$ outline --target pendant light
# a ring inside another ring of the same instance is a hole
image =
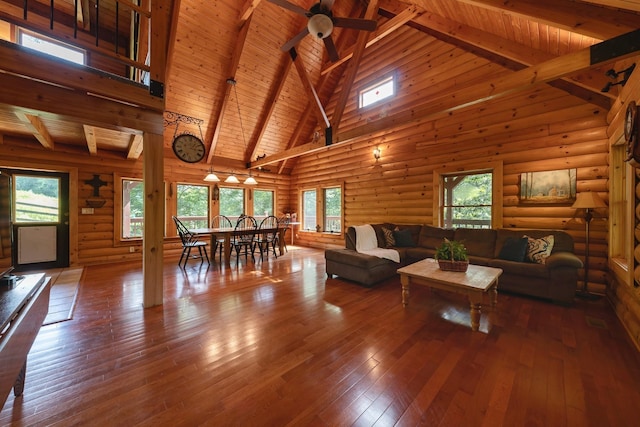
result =
[[[209,168],[209,171],[207,175],[205,176],[204,181],[209,182],[219,182],[220,180],[215,173],[214,173],[212,168]]]
[[[242,136],[243,142],[243,146],[246,152],[247,147],[243,124],[240,111],[238,95],[237,96],[236,81],[232,78],[227,79],[227,83],[232,85],[234,90],[235,97],[238,113],[238,117]],[[245,185],[257,185],[258,183],[249,170],[249,176],[244,182]],[[224,182],[233,183],[240,183],[236,176],[232,173]]]
[[[226,183],[235,184],[239,184],[240,181],[238,179],[232,171],[232,174],[227,177],[224,182]]]

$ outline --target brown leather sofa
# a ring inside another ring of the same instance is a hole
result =
[[[427,258],[433,257],[436,249],[442,242],[444,238],[461,241],[465,244],[471,264],[501,268],[503,272],[499,280],[499,290],[547,299],[560,303],[568,304],[573,302],[578,280],[578,270],[584,266],[574,252],[573,238],[565,232],[557,230],[468,229],[444,229],[427,225],[400,225],[388,224],[372,224],[375,231],[379,247],[387,247],[383,228],[400,231],[411,238],[403,240],[403,245],[392,247],[400,253],[400,263],[356,252],[356,235],[354,227],[349,227],[345,235],[345,249],[325,249],[326,273],[330,279],[335,275],[367,286],[371,286],[396,275],[399,267]],[[555,236],[552,252],[543,263],[520,261],[513,261],[505,245],[526,236],[537,239],[550,235]]]

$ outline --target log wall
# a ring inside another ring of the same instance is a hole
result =
[[[344,227],[366,223],[391,222],[409,224],[433,224],[434,171],[446,167],[463,168],[502,161],[504,172],[501,204],[503,227],[518,229],[536,228],[565,230],[573,236],[578,256],[585,257],[585,225],[580,213],[568,205],[540,206],[519,204],[519,181],[521,173],[572,168],[577,169],[577,191],[597,191],[606,201],[608,194],[608,160],[607,111],[547,85],[454,111],[430,120],[417,120],[300,158],[292,173],[292,200],[298,200],[302,189],[339,181],[344,183]],[[393,71],[398,78],[398,94],[393,101],[372,109],[358,111],[354,102],[346,108],[340,131],[347,131],[365,121],[372,121],[392,113],[396,105],[412,105],[466,84],[494,78],[504,72],[497,66],[439,42],[416,48],[398,49],[399,42],[389,44],[389,51],[369,51],[360,69],[372,71],[381,60],[399,66]],[[607,213],[602,213],[591,224],[589,289],[604,292],[607,263]],[[298,244],[324,248],[344,246],[343,237],[326,233],[298,231]],[[350,100],[357,100],[357,88],[366,86],[368,75],[364,73],[357,78]],[[371,153],[376,146],[382,150],[381,160],[376,161]],[[388,59],[392,53],[401,57]],[[457,66],[445,66],[453,61]]]
[[[609,265],[610,269],[608,297],[616,313],[638,349],[640,349],[640,168],[627,167],[627,177],[630,181],[628,188],[624,189],[626,198],[630,202],[626,212],[622,212],[618,221],[628,221],[629,227],[628,235],[629,245],[628,264],[620,264],[612,260]],[[622,139],[622,122],[629,102],[634,101],[640,106],[640,73],[634,71],[621,93],[619,99],[614,105],[609,113],[610,124],[608,133],[610,145],[620,144]],[[640,62],[640,56],[635,61],[637,66]],[[620,184],[613,181],[611,186]]]
[[[136,160],[124,160],[121,154],[111,154],[105,150],[99,150],[99,156],[89,156],[82,150],[60,145],[53,151],[42,148],[36,140],[28,141],[5,135],[0,146],[0,166],[4,167],[58,171],[74,171],[77,178],[75,182],[70,182],[71,198],[75,198],[75,211],[70,212],[71,229],[70,244],[70,259],[72,265],[85,265],[135,259],[141,259],[142,243],[140,239],[128,241],[120,241],[114,215],[119,214],[117,198],[121,195],[114,192],[114,180],[118,177],[137,178],[142,179],[143,156]],[[202,185],[207,168],[204,164],[186,164],[177,160],[169,148],[165,148],[164,180],[167,189],[166,200],[164,254],[167,259],[178,259],[181,249],[181,243],[176,235],[175,226],[171,220],[176,204],[174,192],[170,190],[178,183]],[[276,190],[276,210],[289,205],[289,178],[261,172],[257,178],[259,184],[257,188]],[[94,214],[82,214],[82,208],[87,207],[86,201],[93,198],[93,187],[84,182],[93,178],[95,173],[108,184],[99,189],[100,197],[107,202],[101,207],[94,209]],[[212,201],[211,216],[218,213],[218,205]]]

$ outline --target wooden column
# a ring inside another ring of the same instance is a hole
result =
[[[143,304],[145,308],[162,305],[163,301],[163,248],[164,226],[164,195],[163,178],[164,174],[163,153],[163,135],[144,133],[143,142],[144,163],[143,170],[145,200],[144,205],[143,256],[143,273],[144,295]],[[161,114],[158,119],[162,120]]]

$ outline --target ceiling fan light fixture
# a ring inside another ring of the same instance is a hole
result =
[[[319,39],[323,39],[330,36],[332,32],[333,28],[333,23],[330,17],[324,14],[319,13],[312,16],[309,19],[307,27],[309,31],[309,33],[315,36]]]

